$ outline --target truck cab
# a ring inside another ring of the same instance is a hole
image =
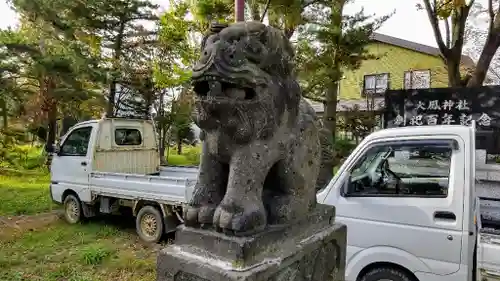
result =
[[[318,202],[336,207],[336,218],[348,226],[346,280],[353,281],[393,280],[397,281],[436,280],[464,281],[475,280],[476,276],[479,202],[475,193],[475,128],[462,126],[426,126],[388,129],[373,133],[363,140],[344,163],[328,186],[317,194]]]

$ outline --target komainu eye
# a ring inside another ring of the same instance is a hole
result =
[[[246,50],[252,53],[258,53],[262,52],[262,44],[254,39],[251,39],[246,42]]]

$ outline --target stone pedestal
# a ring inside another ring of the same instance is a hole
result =
[[[252,236],[238,237],[226,235],[212,230],[198,229],[181,226],[176,234],[176,242],[161,251],[157,261],[157,281],[216,281],[235,280],[242,281],[247,280],[262,281],[266,280],[281,281],[344,281],[345,270],[346,226],[334,222],[335,214],[334,207],[318,205],[315,211],[311,212],[306,219],[287,226],[270,226],[265,231]]]

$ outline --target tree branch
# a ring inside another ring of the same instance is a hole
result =
[[[489,33],[491,33],[492,32],[494,28],[495,14],[493,10],[493,0],[488,0],[488,12],[490,20],[489,21]]]
[[[261,17],[260,18],[260,22],[263,22],[264,18],[268,11],[271,1],[272,0],[267,0],[267,2],[264,10]]]
[[[448,19],[446,19],[444,20],[445,26],[445,32],[446,40],[445,38],[446,42],[444,43],[446,43],[446,47],[449,48],[451,47],[450,29],[450,28]]]
[[[449,56],[450,51],[447,47],[443,41],[442,35],[440,30],[439,28],[439,24],[437,16],[437,12],[432,5],[431,7],[430,0],[423,0],[427,13],[429,20],[431,24],[438,47],[443,56],[446,58]]]

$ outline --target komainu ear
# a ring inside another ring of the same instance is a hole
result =
[[[203,50],[205,48],[208,38],[212,36],[213,35],[218,34],[220,31],[229,26],[230,25],[226,23],[222,23],[212,22],[210,25],[209,30],[204,36],[201,43],[201,50]]]
[[[263,44],[267,47],[268,51],[268,56],[266,60],[268,63],[266,69],[280,76],[288,76],[292,74],[293,68],[294,50],[289,40],[282,31],[278,29],[271,26],[266,26],[265,31],[260,37]]]

